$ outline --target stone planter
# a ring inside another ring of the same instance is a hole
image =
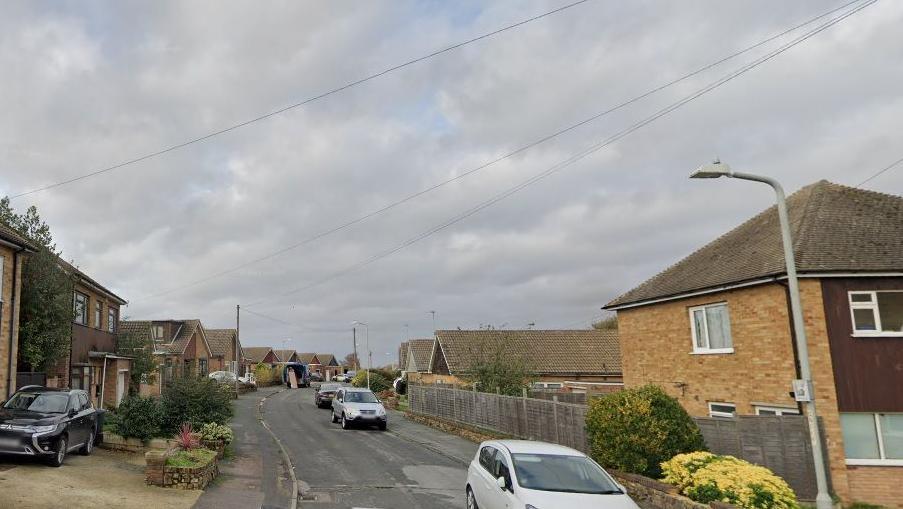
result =
[[[220,460],[224,457],[225,443],[223,440],[201,440],[201,444],[204,448],[208,449],[217,453],[216,460]]]
[[[175,441],[171,439],[165,439],[157,438],[144,442],[135,438],[125,438],[117,434],[110,432],[104,432],[103,440],[99,446],[106,449],[143,453],[149,450],[166,450],[175,446]]]
[[[172,451],[150,451],[145,453],[146,467],[145,473],[147,484],[170,488],[190,490],[203,490],[218,474],[217,457],[213,457],[207,464],[194,467],[179,467],[166,465],[166,460]]]

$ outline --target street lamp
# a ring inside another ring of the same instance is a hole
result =
[[[801,380],[794,382],[794,389],[797,401],[805,403],[816,477],[817,488],[816,509],[832,509],[832,500],[828,493],[821,438],[818,425],[815,400],[812,389],[811,374],[806,334],[803,320],[793,247],[784,191],[779,182],[769,177],[733,171],[729,165],[717,161],[700,166],[689,178],[712,178],[727,177],[760,182],[770,185],[776,193],[776,201],[787,273],[790,298],[792,321],[800,367]]]
[[[361,322],[356,320],[352,322],[353,326],[361,325],[365,327],[365,333],[366,349],[368,353],[367,379],[367,388],[370,389],[370,371],[372,368],[372,354],[369,348],[369,327],[367,323]]]

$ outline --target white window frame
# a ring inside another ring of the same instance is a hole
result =
[[[707,320],[705,309],[710,307],[723,306],[728,309],[728,317],[730,317],[729,307],[727,302],[717,302],[703,305],[695,306],[688,308],[688,312],[690,323],[692,346],[692,354],[730,354],[735,352],[733,346],[726,348],[719,348],[699,347],[698,345],[694,313],[696,311],[702,311],[703,323],[703,328],[706,334],[705,343],[709,344]],[[733,345],[733,332],[731,329],[731,345]]]
[[[713,402],[708,402],[709,416],[719,418],[735,418],[737,414],[736,407],[736,403],[725,402],[711,401]],[[713,410],[713,405],[727,406],[735,408],[733,412],[729,413],[718,410]]]
[[[785,407],[762,405],[754,405],[756,415],[761,415],[760,410],[763,410],[775,412],[775,416],[790,415],[801,415],[798,408]]]
[[[881,420],[879,416],[885,413],[880,413],[858,412],[873,416],[875,426],[875,430],[877,435],[878,447],[880,459],[845,459],[845,464],[850,465],[873,466],[903,466],[903,459],[886,459],[883,437],[881,426]]]
[[[853,337],[903,337],[903,331],[884,331],[882,327],[880,314],[878,306],[877,293],[898,293],[903,292],[903,290],[890,290],[858,291],[848,291],[848,301],[850,309],[850,313]],[[856,329],[855,310],[871,310],[875,321],[876,331],[861,331]],[[853,302],[853,295],[870,295],[871,302]]]

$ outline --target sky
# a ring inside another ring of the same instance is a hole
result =
[[[200,319],[207,328],[233,327],[240,303],[242,344],[347,354],[352,346],[352,322],[360,321],[361,352],[367,339],[376,365],[394,361],[400,340],[430,336],[433,328],[582,328],[601,315],[600,307],[773,203],[771,189],[748,181],[687,179],[694,168],[717,157],[738,170],[778,177],[789,193],[820,179],[853,186],[903,156],[903,32],[903,3],[882,0],[704,96],[484,210],[382,258],[365,263],[624,129],[802,33],[796,32],[555,138],[354,225],[217,278],[207,277],[269,255],[469,170],[845,3],[817,1],[691,2],[594,0],[415,64],[240,129],[109,172],[12,200],[18,211],[36,205],[67,260],[130,302],[120,313],[130,319]],[[561,1],[478,2],[470,1],[216,2],[7,2],[0,7],[0,194],[14,195],[129,160],[287,106],[387,68],[567,4]],[[865,184],[864,188],[903,195],[902,164]]]

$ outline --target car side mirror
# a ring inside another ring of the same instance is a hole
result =
[[[502,490],[507,490],[507,483],[504,477],[497,477],[496,482],[497,486]]]
[[[73,417],[78,414],[78,410],[73,408],[69,410],[68,415],[69,417]]]

